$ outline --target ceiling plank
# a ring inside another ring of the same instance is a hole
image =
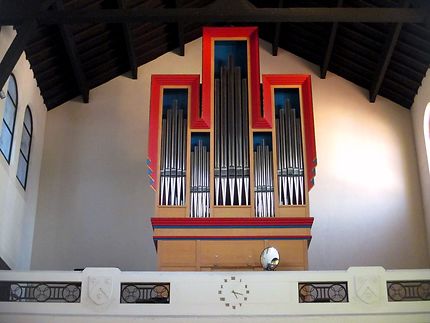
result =
[[[222,10],[205,7],[201,8],[149,8],[127,9],[104,9],[82,10],[56,10],[41,12],[37,14],[27,12],[0,12],[0,25],[16,25],[35,18],[39,24],[61,24],[84,23],[131,23],[154,22],[175,23],[179,22],[196,23],[231,22],[251,22],[255,23],[266,22],[272,23],[281,22],[356,22],[379,23],[425,23],[428,18],[428,11],[414,8],[255,8],[245,7],[241,10],[227,7]]]
[[[389,64],[398,40],[403,24],[401,23],[396,23],[392,28],[389,33],[388,37],[386,39],[381,57],[379,61],[378,67],[376,68],[374,77],[371,86],[369,90],[369,98],[370,102],[374,103],[379,92],[387,70]],[[409,6],[409,1],[403,0],[401,5],[405,8]]]
[[[89,91],[90,93],[88,82],[83,70],[82,65],[76,45],[69,25],[61,24],[58,25],[69,60],[70,61],[75,78],[84,103],[89,103]],[[64,10],[64,5],[63,0],[57,0],[56,3],[57,10],[62,11]]]
[[[138,66],[135,51],[133,45],[132,35],[130,27],[128,23],[123,23],[122,26],[122,30],[124,38],[125,45],[127,53],[128,60],[131,72],[131,75],[133,79],[137,79],[138,77]],[[119,9],[124,9],[126,8],[125,1],[126,0],[117,0],[117,2]]]
[[[277,56],[278,53],[279,41],[280,34],[281,22],[277,22],[275,25],[275,29],[274,36],[272,44],[272,54],[273,56]],[[284,5],[284,1],[282,0],[278,0],[278,8],[282,8]]]
[[[325,79],[331,59],[332,54],[337,33],[338,26],[339,22],[333,22],[331,30],[329,40],[327,47],[322,65],[320,67],[320,78]],[[337,3],[337,7],[339,8],[343,6],[343,0],[338,0]]]

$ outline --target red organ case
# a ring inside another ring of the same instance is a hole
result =
[[[274,246],[280,253],[279,270],[307,270],[307,254],[313,220],[309,213],[309,191],[314,183],[316,156],[310,75],[263,75],[260,84],[258,31],[257,27],[239,27],[217,28],[203,28],[203,54],[202,85],[199,75],[152,75],[148,156],[148,172],[151,187],[155,190],[155,213],[152,222],[160,270],[261,270],[260,253],[265,247]]]

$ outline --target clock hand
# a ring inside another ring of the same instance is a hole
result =
[[[238,298],[235,291],[233,290],[232,289],[232,293],[235,295],[236,299]]]

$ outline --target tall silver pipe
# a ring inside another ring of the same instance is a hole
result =
[[[206,146],[203,146],[203,175],[203,184],[204,204],[204,215],[205,217],[209,217],[209,207],[210,203],[209,188],[209,153]]]
[[[279,122],[279,118],[276,118],[275,121],[276,141],[276,149],[278,157],[277,159],[278,165],[278,169],[277,173],[278,177],[278,198],[279,198],[278,202],[280,205],[284,204],[284,200],[283,196],[284,192],[284,186],[282,182],[282,177],[283,179],[282,172],[282,164],[281,160],[283,157],[281,151],[281,146],[280,141],[281,143],[280,135]]]
[[[242,79],[242,113],[243,121],[242,119],[243,143],[242,149],[243,153],[243,169],[244,187],[244,191],[245,201],[244,205],[249,205],[249,199],[250,189],[249,191],[250,182],[249,177],[250,179],[249,156],[249,139],[248,106],[248,88],[246,79]]]
[[[176,170],[177,152],[177,146],[178,142],[177,133],[177,122],[178,116],[177,103],[176,99],[173,104],[172,115],[172,132],[171,159],[170,179],[171,191],[170,189],[171,195],[171,205],[177,205],[177,195],[176,197],[177,191],[176,187],[177,181],[176,183],[177,174]]]
[[[174,100],[171,108],[167,109],[166,116],[162,119],[161,140],[160,169],[160,192],[159,201],[160,205],[185,205],[185,180],[186,158],[187,123],[183,110],[178,108],[178,101]]]
[[[160,170],[160,187],[159,204],[164,206],[165,202],[165,178],[166,158],[165,154],[166,144],[166,119],[162,119],[161,139]]]
[[[180,110],[178,110],[177,122],[177,154],[176,159],[177,157],[176,178],[176,184],[177,205],[182,205],[182,161],[183,137],[183,112],[180,108]]]
[[[301,122],[296,108],[292,108],[289,99],[287,99],[283,108],[279,108],[278,119],[276,122],[276,130],[278,154],[278,181],[280,186],[279,190],[280,194],[280,205],[301,205],[305,203],[304,198],[304,173],[303,150],[301,138]]]
[[[191,217],[195,217],[195,190],[194,192],[195,186],[195,168],[194,170],[195,163],[194,156],[194,152],[191,152],[190,155],[190,215]]]
[[[204,146],[202,140],[199,140],[198,144],[194,146],[194,151],[191,152],[191,163],[192,167],[191,182],[191,196],[190,217],[208,217],[209,215],[209,153],[206,146]]]
[[[235,121],[234,125],[235,133],[235,137],[236,169],[236,179],[237,193],[238,205],[242,205],[242,198],[243,176],[243,143],[242,136],[243,138],[242,127],[242,99],[241,90],[242,92],[241,83],[241,68],[236,66],[234,70],[235,106]]]
[[[235,140],[234,136],[235,134],[234,130],[235,120],[235,110],[234,79],[233,58],[230,56],[228,59],[227,79],[228,85],[228,166],[228,179],[229,205],[234,205],[235,179]]]
[[[182,205],[185,205],[186,201],[186,170],[187,150],[187,120],[188,119],[184,118],[183,123],[183,135],[182,156],[182,174],[181,181],[183,198],[182,199]]]
[[[221,111],[221,172],[221,188],[222,192],[221,195],[222,201],[222,205],[226,205],[227,195],[227,178],[228,174],[227,169],[227,142],[228,132],[227,125],[228,127],[227,120],[227,105],[228,101],[227,96],[227,74],[225,68],[221,67],[221,85],[222,101],[220,109]]]
[[[299,178],[300,204],[305,204],[305,194],[304,189],[305,191],[304,178],[304,168],[303,151],[302,136],[300,119],[297,119],[297,134],[298,158]]]
[[[275,216],[274,203],[274,194],[273,175],[274,177],[273,168],[273,152],[269,152],[268,157],[269,155],[269,184],[268,188],[270,196],[269,197],[270,208],[269,209],[270,217],[274,217]]]
[[[215,185],[215,205],[249,205],[249,151],[248,98],[247,80],[241,78],[241,68],[234,65],[233,57],[229,57],[227,66],[221,66],[220,73],[220,79],[215,79],[214,92],[214,104],[215,108],[214,117],[214,149],[215,153],[214,157]]]
[[[214,121],[214,163],[214,170],[215,192],[215,206],[220,204],[220,164],[221,155],[220,146],[220,110],[220,79],[215,79],[214,95],[215,97]]]
[[[262,140],[261,144],[257,145],[256,149],[254,152],[254,158],[255,198],[255,211],[257,217],[274,217],[273,186],[273,168],[272,163],[273,161],[272,152],[264,140]]]
[[[169,201],[170,193],[170,178],[171,172],[170,174],[171,160],[171,148],[170,148],[172,144],[171,131],[171,120],[172,122],[171,113],[172,113],[171,109],[168,109],[166,113],[166,137],[165,158],[166,162],[165,173],[165,204],[163,205],[170,205]]]

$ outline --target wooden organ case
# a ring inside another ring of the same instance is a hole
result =
[[[157,250],[159,270],[261,270],[260,255],[264,247],[273,246],[280,252],[279,270],[307,270],[307,251],[311,236],[310,232],[313,220],[309,213],[308,192],[312,186],[315,173],[316,160],[310,75],[263,75],[260,85],[258,32],[256,27],[241,27],[203,28],[203,60],[202,83],[199,75],[152,75],[151,92],[148,172],[156,197],[155,215],[152,219],[153,237]]]

